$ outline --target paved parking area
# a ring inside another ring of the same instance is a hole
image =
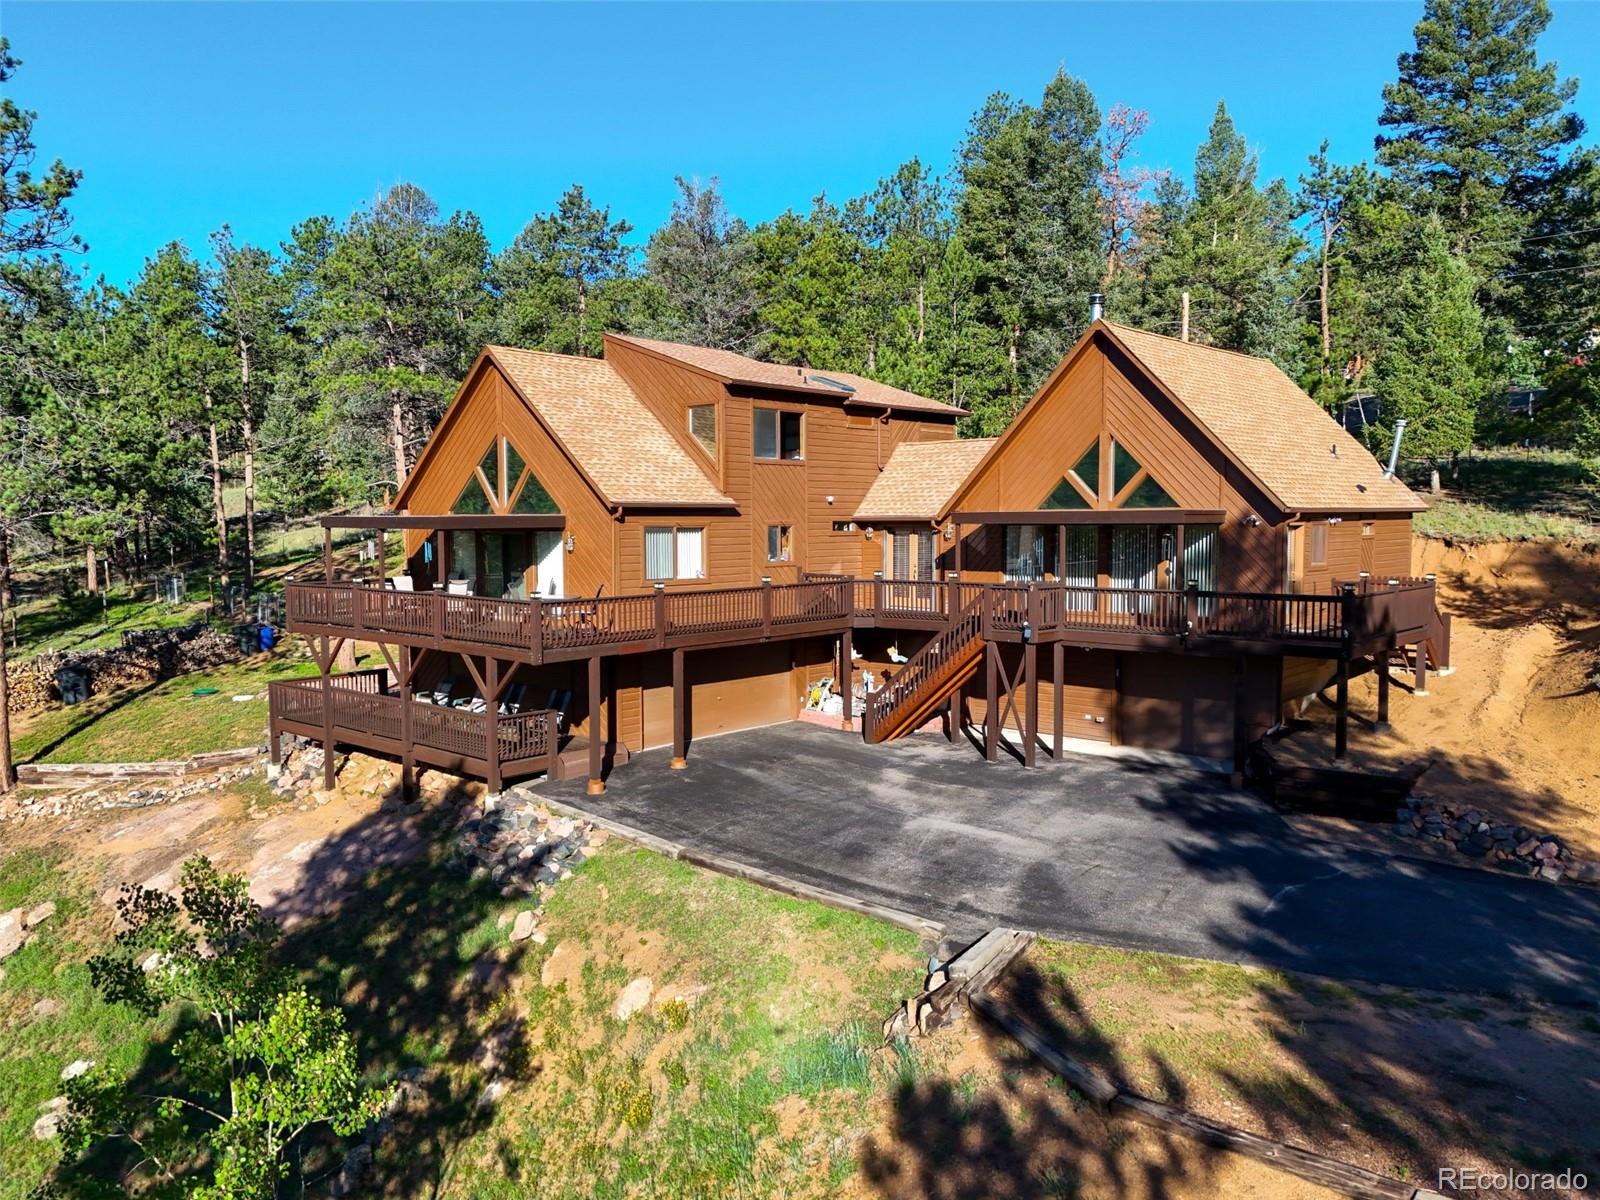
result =
[[[539,785],[539,791],[671,840],[820,886],[943,921],[955,936],[973,936],[998,923],[1030,928],[1048,936],[1306,971],[1331,977],[1410,986],[1535,995],[1565,1002],[1600,1004],[1600,891],[1553,886],[1461,868],[1396,860],[1297,837],[1265,802],[1197,769],[1078,755],[1028,771],[1008,757],[989,765],[970,747],[923,734],[881,746],[808,724],[794,723],[706,739],[691,746],[688,770],[670,771],[666,752],[648,752],[615,772],[603,797],[585,797],[583,779]]]

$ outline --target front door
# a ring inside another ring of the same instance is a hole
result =
[[[558,530],[537,530],[534,534],[534,558],[537,568],[537,591],[541,598],[565,596],[564,571],[565,548],[563,531]]]

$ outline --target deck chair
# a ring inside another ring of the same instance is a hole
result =
[[[450,578],[447,583],[447,590],[449,595],[471,596],[473,593],[470,581],[464,578]]]
[[[419,693],[418,698],[428,703],[443,706],[449,706],[451,702],[451,696],[458,683],[458,676],[450,675],[440,679],[431,692]]]
[[[572,690],[568,688],[553,688],[550,693],[545,707],[557,713],[556,722],[558,735],[564,734],[567,729],[568,715],[573,695]]]
[[[393,590],[399,592],[414,592],[414,586],[413,578],[408,574],[403,574],[392,577],[391,582]]]
[[[513,715],[520,712],[526,696],[527,686],[525,682],[518,681],[508,687],[498,707],[499,715]]]

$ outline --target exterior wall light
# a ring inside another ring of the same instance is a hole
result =
[[[954,522],[946,523],[944,530],[944,536],[947,541],[954,540],[956,532]]]
[[[569,554],[575,551],[575,535],[569,533],[566,539],[566,549]]]

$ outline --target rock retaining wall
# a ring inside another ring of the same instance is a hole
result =
[[[1538,832],[1525,826],[1504,822],[1484,810],[1414,793],[1397,812],[1392,832],[1402,838],[1443,843],[1465,856],[1514,873],[1530,875],[1552,883],[1565,881],[1600,884],[1600,863],[1578,860],[1558,835]]]

